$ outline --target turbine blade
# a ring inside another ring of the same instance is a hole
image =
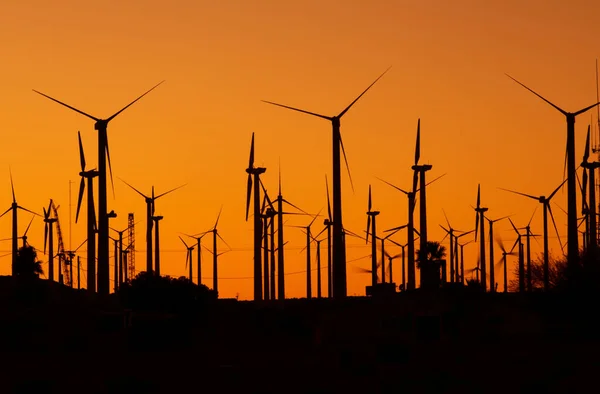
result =
[[[325,175],[326,185],[327,204],[328,214],[328,218],[331,223],[332,221],[332,217],[330,200],[329,193],[328,184],[327,175]]]
[[[163,80],[144,93],[134,100],[117,112],[111,116],[107,119],[106,118],[106,123],[110,122],[113,119],[121,113],[143,97],[149,93],[164,82],[166,82]]]
[[[179,236],[179,238],[185,246],[186,248],[190,248],[189,247],[186,242],[185,242],[181,236]]]
[[[408,194],[408,192],[386,181],[380,178],[377,177],[375,178],[383,182],[399,191],[405,194]]]
[[[36,216],[33,216],[30,221],[23,235],[23,237],[26,236],[29,229],[35,217]]]
[[[591,109],[599,105],[600,103],[600,101],[593,104],[576,112],[572,115],[576,116],[585,112],[586,112]]]
[[[539,197],[537,197],[527,194],[511,190],[503,188],[498,188],[498,189],[512,193],[527,197],[535,200],[539,200]]]
[[[520,82],[511,76],[507,74],[504,75],[506,75],[511,79],[532,93],[553,107],[564,115],[566,116],[567,112],[562,109],[545,98],[525,85]],[[590,107],[591,108],[594,106]]]
[[[216,229],[220,218],[220,216],[222,212],[223,205],[222,204],[215,223],[214,229]]]
[[[231,250],[232,249],[229,244],[225,241],[221,235],[218,232],[216,233],[218,238],[221,239],[221,240],[228,248],[229,249]]]
[[[532,215],[529,221],[527,226],[530,226],[530,224],[537,210],[537,206],[536,206]]]
[[[41,216],[35,212],[32,211],[28,209],[21,206],[17,206],[17,208],[21,209],[28,212],[38,216]]]
[[[365,242],[367,245],[368,241],[370,228],[371,220],[371,216],[369,215],[367,215],[367,222],[366,233]]]
[[[443,213],[446,221],[447,223],[448,228],[450,229],[452,228],[449,222],[448,218],[444,209],[442,208]],[[450,230],[443,229],[447,232]],[[443,228],[441,225],[440,226]]]
[[[111,162],[110,157],[108,140],[108,136],[107,132],[105,133],[104,134],[104,140],[105,148],[108,164],[110,179],[113,198],[115,198],[114,185]]]
[[[584,151],[583,159],[583,163],[587,163],[589,155],[590,145],[590,133],[591,125],[588,125],[586,140]]]
[[[251,139],[251,146],[249,158],[249,164],[248,169],[252,169],[253,168],[254,160],[254,141],[255,135],[253,131]]]
[[[320,214],[323,209],[321,208],[318,212],[314,217],[313,219],[307,227],[309,227],[313,224],[316,219]]]
[[[419,165],[418,164],[420,157],[420,118],[418,119],[417,132],[416,142],[415,151],[415,165]]]
[[[13,203],[16,203],[16,199],[15,194],[13,180],[12,176],[12,172],[10,166],[9,167],[9,171],[11,186],[12,195],[13,199]]]
[[[252,189],[252,185],[253,183],[251,174],[248,174],[247,187],[246,209],[246,222],[248,219],[249,209],[251,197]]]
[[[158,195],[159,196],[153,197],[153,200],[155,200],[163,196],[181,188],[187,185],[188,184],[184,184],[170,190]]]
[[[567,179],[566,179],[561,182],[561,183],[551,194],[547,199],[548,201],[552,199],[552,198],[564,184],[565,183]]]
[[[83,177],[81,177],[78,199],[76,214],[76,223],[78,222],[78,218],[81,206],[83,196],[85,188],[85,178]]]
[[[12,206],[10,207],[1,215],[0,214],[0,218],[2,217],[7,213],[12,210]]]
[[[299,112],[326,119],[331,121],[332,117],[327,116],[315,113],[300,109],[285,105],[272,102],[271,101],[261,100],[263,102],[273,105],[285,108]]]
[[[78,131],[79,150],[80,156],[80,160],[81,170],[82,172],[85,171],[86,164],[84,152],[81,138],[80,133],[80,131]]]
[[[87,117],[97,121],[101,120],[80,110],[67,104],[60,101],[49,96],[34,89],[31,89],[35,92],[49,99],[66,107]]]
[[[372,200],[371,189],[371,185],[369,185],[368,202],[368,210],[370,213],[372,206]]]
[[[550,204],[548,204],[547,207],[548,211],[550,214],[551,220],[556,233],[559,244],[561,246],[561,250],[564,250],[564,247],[561,240],[555,220],[553,214]]]
[[[48,224],[46,221],[45,225],[44,234],[44,254],[46,254],[47,241],[48,231]]]
[[[351,186],[352,191],[354,192],[354,188],[350,170],[347,158],[344,147],[341,135],[341,132],[339,138],[341,148],[345,163]]]
[[[119,179],[139,194],[146,199],[149,199],[149,197],[148,197],[131,185],[122,179],[121,178],[117,178]]]
[[[392,66],[390,66],[374,81],[356,98],[338,115],[338,118],[340,118],[358,101],[374,84],[388,72],[391,67]]]

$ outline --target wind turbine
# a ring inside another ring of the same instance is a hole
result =
[[[278,233],[277,260],[277,269],[278,273],[277,280],[277,287],[278,299],[282,300],[285,299],[285,276],[284,253],[284,232],[283,215],[288,214],[297,214],[290,212],[283,212],[283,203],[285,203],[305,214],[307,213],[295,205],[291,203],[282,196],[281,179],[281,168],[279,165],[278,180],[278,195],[274,202],[278,203],[276,211],[278,227],[277,228]],[[266,196],[266,192],[263,185],[263,190]],[[271,206],[273,208],[272,203]]]
[[[402,229],[407,227],[407,225],[403,225],[398,227],[391,232],[385,237],[381,237],[373,236],[377,239],[381,240],[381,282],[384,283],[386,282],[385,273],[385,263],[384,265],[385,257],[388,255],[385,249],[385,241],[387,240],[391,242],[396,245],[401,247],[401,245],[390,238],[392,236]],[[392,283],[391,281],[390,279],[390,283]],[[391,279],[391,274],[390,277]]]
[[[49,259],[48,280],[53,281],[54,269],[53,236],[53,223],[57,221],[57,218],[53,217],[53,218],[50,217],[52,204],[52,199],[51,199],[47,210],[43,206],[44,220],[45,224],[44,239],[44,255],[46,252],[46,247],[49,241],[48,251]]]
[[[176,190],[186,185],[185,184],[172,189],[157,196],[155,196],[154,191],[154,186],[152,186],[152,192],[151,197],[146,195],[142,193],[134,187],[120,178],[118,178],[128,186],[135,191],[144,198],[147,205],[146,216],[147,225],[146,238],[147,249],[146,253],[147,267],[146,269],[148,273],[153,273],[152,254],[152,241],[153,219],[155,208],[155,201],[159,198]]]
[[[128,231],[133,225],[131,225],[124,229],[120,231],[115,229],[111,227],[110,229],[114,231],[118,234],[119,251],[118,256],[119,254],[118,267],[118,279],[119,287],[124,281],[124,274],[126,275],[127,268],[123,266],[123,256],[124,252],[123,243],[123,236],[124,232]]]
[[[551,200],[554,196],[562,187],[567,180],[565,179],[548,197],[542,196],[537,197],[535,196],[515,191],[501,188],[503,190],[539,201],[543,207],[543,221],[544,263],[544,290],[549,291],[549,261],[548,238],[548,212],[550,215],[554,228],[556,232],[559,243],[561,243],[561,248],[562,250],[562,245],[550,204]],[[590,191],[594,191],[593,187]]]
[[[12,256],[11,275],[14,277],[18,251],[18,232],[17,209],[21,209],[31,213],[35,215],[40,216],[40,215],[30,210],[19,205],[16,200],[13,181],[12,177],[12,173],[9,167],[9,171],[13,201],[11,205],[0,217],[0,218],[10,211],[12,210]]]
[[[498,265],[499,263],[503,263],[504,289],[503,288],[504,293],[507,293],[508,289],[507,288],[507,257],[508,255],[512,255],[516,254],[513,251],[519,242],[519,238],[516,239],[511,249],[507,252],[500,237],[497,237],[496,240],[502,251],[502,258],[498,261]]]
[[[111,185],[112,183],[112,172],[110,162],[107,131],[108,123],[121,113],[165,81],[162,81],[153,87],[108,118],[102,119],[95,117],[76,108],[49,96],[34,89],[33,91],[49,99],[70,109],[95,121],[95,128],[98,132],[98,167],[99,189],[99,205],[98,209],[99,213],[98,234],[98,293],[105,295],[109,295],[109,245],[107,201],[106,163],[108,158],[109,169],[111,172]]]
[[[490,255],[490,270],[489,274],[490,282],[490,292],[495,292],[496,288],[494,264],[494,249],[493,242],[494,238],[493,231],[493,224],[501,220],[508,218],[508,216],[503,217],[495,219],[489,219],[484,214],[484,218],[488,221],[489,225]]]
[[[93,178],[98,176],[99,172],[94,169],[86,171],[86,162],[80,132],[78,131],[79,150],[81,171],[78,173],[81,177],[76,215],[76,223],[77,223],[82,201],[85,188],[86,178],[88,183],[87,194],[87,238],[88,242],[87,251],[87,289],[92,292],[96,292],[96,231],[97,227],[95,211],[94,197]]]
[[[525,292],[525,272],[523,250],[523,245],[521,239],[522,234],[518,230],[510,218],[508,219],[517,235],[517,241],[519,245],[518,257],[519,263],[518,261],[519,283],[519,292],[521,293]]]
[[[342,215],[341,180],[340,146],[348,169],[348,165],[340,131],[341,118],[389,69],[388,68],[339,114],[335,116],[328,116],[268,101],[263,102],[292,110],[324,119],[332,122],[332,138],[333,180],[333,256],[333,293],[335,298],[339,298],[346,297],[347,293],[346,262],[344,238],[342,234],[343,230]],[[350,177],[351,186],[352,181]]]
[[[27,233],[35,217],[36,216],[33,216],[28,225],[24,233],[21,237],[17,237],[22,239],[22,247],[26,247],[28,245],[27,240]],[[14,239],[11,237],[9,238],[1,239],[0,241],[6,241]]]
[[[475,232],[475,230],[470,230],[459,235],[455,236],[455,248],[454,246],[456,263],[455,269],[455,273],[457,278],[457,283],[460,277],[460,281],[464,286],[464,268],[462,252],[462,248],[461,246],[460,263],[460,275],[459,272],[459,259],[458,255],[459,255],[458,251],[459,245],[460,247],[458,240],[464,236]],[[468,241],[465,245],[469,243]]]
[[[455,261],[456,251],[453,242],[455,243],[456,237],[454,234],[455,231],[460,233],[465,231],[458,230],[453,228],[450,223],[444,209],[442,209],[444,216],[446,220],[448,229],[441,225],[439,226],[447,233],[442,239],[440,243],[446,238],[446,235],[449,236],[450,244],[450,282],[458,282],[458,269],[455,265]]]
[[[476,243],[477,239],[477,231],[480,226],[480,259],[481,283],[484,293],[487,289],[486,265],[485,250],[485,243],[484,220],[484,215],[488,208],[480,207],[480,186],[478,183],[477,204],[475,209],[476,213],[475,240]]]
[[[192,281],[192,252],[195,246],[194,245],[190,246],[185,242],[181,236],[179,236],[180,239],[185,246],[187,250],[186,259],[186,269],[187,269],[189,264],[189,279],[191,283]]]
[[[419,177],[419,181],[422,186],[420,189],[420,212],[419,216],[420,222],[420,226],[419,230],[420,234],[420,249],[424,251],[427,249],[427,229],[426,196],[426,187],[425,176],[426,172],[432,169],[432,165],[427,164],[419,165],[420,153],[420,119],[418,119],[416,144],[415,153],[415,164],[411,167],[414,171],[413,182],[413,192],[416,196],[417,186],[417,176]]]
[[[76,255],[77,251],[89,240],[85,239],[84,240],[80,245],[74,250],[65,251],[65,254],[68,256],[71,273],[70,274],[70,285],[73,289],[73,260]],[[80,277],[79,266],[78,264],[77,281],[77,288],[80,289]]]
[[[222,211],[222,205],[217,217],[214,227],[208,231],[213,233],[213,252],[212,250],[213,258],[213,290],[218,293],[218,257],[222,254],[227,252],[227,251],[220,253],[217,252],[217,238],[220,238],[231,251],[231,248],[218,232],[217,228],[219,219]]]
[[[414,241],[415,243],[414,233],[418,233],[414,226],[414,211],[416,199],[416,192],[420,190],[418,189],[411,191],[406,191],[380,178],[376,178],[408,196],[408,201],[408,238],[407,243],[408,263],[407,286],[404,290],[414,290],[416,287],[415,254]],[[426,186],[431,184],[445,175],[444,174],[427,183]],[[383,231],[385,232],[392,231],[396,228]],[[415,182],[416,177],[414,177],[412,182]]]
[[[319,232],[315,238],[317,238],[325,231],[327,231],[327,293],[328,299],[332,297],[333,278],[332,277],[332,244],[331,229],[333,225],[333,221],[329,196],[329,191],[328,187],[327,176],[325,176],[326,189],[327,203],[328,216],[323,220],[324,228]]]
[[[312,241],[311,231],[311,227],[314,222],[319,215],[320,211],[314,217],[310,223],[306,226],[290,226],[302,229],[306,231],[307,238],[307,243],[305,247],[300,251],[300,253],[306,249],[307,253],[307,261],[306,259],[307,267],[307,280],[306,285],[307,295],[307,299],[312,299],[311,281],[312,283],[311,274],[311,256],[310,245]]]
[[[531,222],[538,208],[536,207],[527,225],[519,229],[526,230],[525,236],[526,238],[527,251],[526,259],[526,265],[527,287],[527,292],[531,292],[533,288],[532,285],[531,257],[531,248],[530,237],[536,237],[537,235],[532,233],[530,227]]]
[[[584,113],[598,105],[600,101],[594,104],[575,112],[568,112],[562,109],[512,77],[506,74],[510,78],[517,83],[553,107],[566,117],[567,127],[567,144],[566,148],[567,154],[567,185],[568,193],[567,198],[568,224],[567,228],[568,238],[567,260],[569,265],[572,266],[577,262],[579,255],[577,229],[576,181],[575,176],[576,171],[575,162],[575,124],[576,116]]]
[[[266,172],[266,168],[260,167],[254,167],[254,133],[252,133],[251,145],[248,168],[245,170],[248,174],[246,204],[246,222],[248,218],[250,204],[251,194],[254,194],[254,208],[253,212],[254,218],[254,290],[254,300],[259,301],[263,299],[262,288],[262,281],[261,252],[262,230],[262,223],[260,215],[261,206],[260,201],[260,175]],[[253,176],[254,178],[254,190],[253,187]]]
[[[372,233],[371,246],[372,244],[372,285],[374,288],[377,284],[377,267],[376,232],[376,217],[381,212],[377,211],[372,211],[371,185],[369,185],[368,208],[367,214],[368,218],[367,225],[365,242],[368,243],[369,234],[371,223],[373,228]]]
[[[195,235],[191,235],[185,234],[185,235],[196,240],[197,242],[197,261],[198,281],[198,285],[199,287],[202,283],[201,278],[201,241],[204,236],[213,231],[209,230]],[[191,265],[191,260],[190,263]]]

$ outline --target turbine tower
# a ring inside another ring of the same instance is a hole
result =
[[[376,216],[381,212],[377,211],[372,211],[371,185],[369,185],[368,208],[367,215],[368,217],[365,242],[368,244],[368,241],[371,224],[372,222],[372,252],[371,250],[372,264],[371,270],[372,278],[372,286],[374,291],[377,284],[377,254],[376,245],[377,241],[376,230]],[[385,277],[383,275],[381,280],[385,281]]]
[[[567,225],[567,241],[568,245],[567,254],[567,260],[570,267],[577,263],[579,255],[577,228],[576,176],[575,157],[575,124],[576,116],[584,113],[598,105],[600,101],[587,107],[575,112],[568,112],[562,109],[512,77],[506,74],[511,79],[532,93],[553,107],[566,117],[567,127],[567,187],[568,191],[567,200],[568,198],[567,207],[568,216]]]
[[[95,128],[98,132],[98,167],[99,189],[99,200],[98,213],[99,217],[98,232],[98,292],[103,295],[109,295],[109,231],[107,205],[107,184],[106,180],[107,176],[106,171],[107,157],[110,172],[111,170],[111,185],[112,183],[112,173],[109,154],[107,128],[110,121],[165,81],[162,81],[131,102],[108,118],[102,119],[93,116],[36,90],[33,91],[49,99],[70,109],[95,121]]]
[[[335,116],[328,116],[268,101],[263,101],[267,103],[324,119],[332,122],[332,138],[333,180],[333,248],[332,252],[333,264],[333,293],[335,298],[341,298],[346,297],[347,293],[346,263],[345,246],[343,234],[342,211],[341,182],[341,176],[340,153],[343,153],[347,169],[348,165],[341,137],[340,128],[341,118],[389,69],[384,72],[341,112]],[[350,177],[351,185],[352,181]]]

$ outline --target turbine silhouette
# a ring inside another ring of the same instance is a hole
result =
[[[162,81],[131,102],[108,118],[102,119],[93,116],[85,112],[38,91],[33,88],[33,91],[49,99],[70,109],[95,121],[95,128],[98,132],[98,167],[99,189],[99,200],[98,213],[99,217],[98,230],[98,293],[105,295],[109,295],[109,243],[107,201],[106,163],[108,158],[108,164],[111,175],[111,185],[113,185],[113,196],[114,194],[114,186],[112,182],[112,172],[108,144],[108,136],[107,131],[108,123],[121,113],[161,84],[165,81]]]
[[[356,102],[390,69],[388,68],[339,114],[335,116],[328,116],[285,105],[263,100],[263,102],[317,117],[330,121],[332,125],[333,191],[333,256],[333,293],[335,298],[339,298],[346,297],[347,293],[346,263],[345,248],[343,235],[341,185],[340,147],[349,173],[348,164],[341,136],[340,129],[341,119]],[[353,184],[350,175],[349,175],[352,188],[353,190]]]

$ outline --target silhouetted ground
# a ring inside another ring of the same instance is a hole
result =
[[[195,316],[179,316],[155,313],[133,314],[131,327],[125,330],[119,306],[113,298],[103,299],[44,281],[19,288],[19,299],[15,298],[16,288],[13,279],[0,277],[2,354],[6,362],[0,373],[5,392],[86,393],[171,393],[188,392],[301,393],[454,392],[458,393],[555,392],[596,392],[600,364],[596,300],[566,300],[554,295],[534,294],[482,295],[453,291],[433,293],[404,293],[388,299],[352,298],[343,301],[327,300],[287,300],[284,304],[222,301],[212,309]],[[23,288],[31,295],[29,301],[21,301]]]

